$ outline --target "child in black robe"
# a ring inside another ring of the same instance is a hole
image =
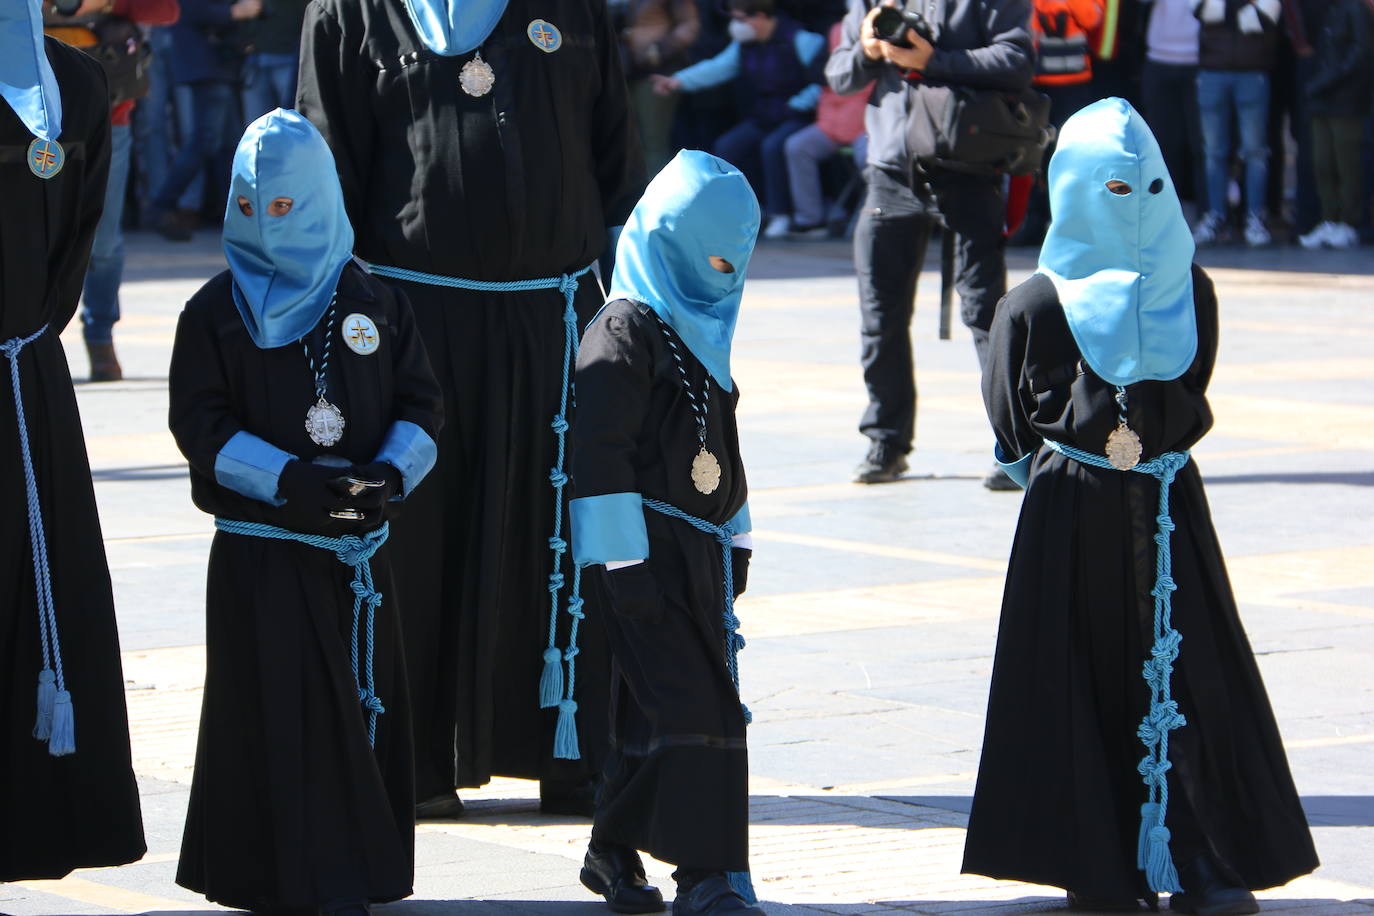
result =
[[[194,779],[177,881],[221,904],[272,912],[362,915],[369,904],[410,895],[413,875],[413,779],[408,697],[386,539],[387,521],[434,463],[442,400],[404,297],[371,278],[351,257],[352,238],[330,152],[314,127],[297,113],[278,109],[251,124],[237,150],[224,234],[230,269],[209,281],[188,303],[180,319],[171,368],[171,429],[190,464],[193,500],[217,519],[207,584],[207,674]]]
[[[577,362],[578,421],[574,430],[572,464],[576,497],[571,504],[574,557],[586,576],[590,613],[603,617],[613,658],[612,746],[581,877],[585,887],[603,895],[615,912],[654,912],[663,909],[662,895],[647,883],[637,849],[677,865],[677,916],[725,913],[760,914],[748,883],[746,711],[739,700],[736,654],[742,643],[732,601],[744,588],[749,557],[747,491],[734,418],[738,394],[729,375],[729,350],[747,266],[759,226],[759,207],[742,173],[718,158],[685,150],[652,181],[620,236],[609,302],[588,327]]]

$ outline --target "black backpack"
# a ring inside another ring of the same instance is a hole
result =
[[[921,83],[914,88],[911,109],[907,122],[908,155],[920,164],[973,174],[1033,175],[1040,167],[1046,148],[1056,135],[1049,123],[1049,98],[1029,87],[1019,92],[1003,91],[939,84]]]
[[[100,14],[77,19],[55,18],[45,19],[45,30],[96,59],[105,71],[109,91],[111,107],[147,95],[150,87],[152,51],[138,26],[130,20],[119,16]]]

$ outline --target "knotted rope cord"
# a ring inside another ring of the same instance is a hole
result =
[[[337,291],[331,299],[328,309],[321,363],[320,368],[316,369],[312,353],[306,339],[308,334],[300,340],[308,362],[309,369],[315,381],[315,388],[317,396],[320,400],[327,400],[327,372],[332,344],[332,332],[336,316]]]
[[[1155,478],[1160,482],[1156,535],[1156,578],[1151,593],[1154,599],[1153,642],[1150,658],[1144,663],[1143,676],[1151,691],[1150,708],[1136,731],[1147,752],[1137,768],[1150,794],[1142,806],[1136,866],[1145,871],[1148,884],[1156,893],[1177,892],[1181,889],[1169,849],[1170,832],[1165,825],[1168,801],[1169,733],[1187,723],[1171,693],[1171,676],[1183,636],[1171,624],[1171,596],[1177,587],[1172,577],[1170,534],[1176,527],[1169,513],[1169,490],[1179,470],[1189,461],[1189,452],[1166,452],[1129,470]],[[1049,448],[1084,465],[1118,471],[1106,458],[1053,440],[1044,440]]]
[[[574,569],[572,587],[568,597],[567,612],[570,618],[568,647],[564,651],[557,648],[558,615],[560,595],[564,587],[563,558],[568,549],[568,541],[563,537],[564,491],[569,479],[566,473],[567,408],[571,399],[573,366],[578,346],[577,317],[574,302],[580,279],[592,269],[590,265],[575,272],[556,277],[514,281],[482,281],[438,275],[383,265],[368,265],[374,275],[441,287],[484,292],[507,292],[558,289],[564,296],[564,346],[559,410],[550,423],[557,440],[557,460],[549,475],[555,499],[553,532],[547,543],[554,559],[548,581],[550,608],[548,643],[542,654],[544,665],[541,673],[539,693],[541,708],[558,707],[553,756],[562,759],[580,759],[575,720],[577,705],[573,697],[579,623],[585,616],[580,590],[580,571]]]
[[[388,538],[389,528],[387,523],[365,534],[336,537],[300,533],[261,523],[247,522],[216,517],[215,528],[226,533],[296,542],[332,552],[342,564],[354,569],[354,577],[349,586],[354,596],[351,647],[351,664],[360,705],[368,713],[368,743],[374,747],[377,717],[386,711],[375,690],[373,671],[375,644],[375,613],[384,598],[374,587],[370,559]],[[359,657],[360,629],[363,604],[367,609],[363,638],[365,654],[361,666]]]
[[[38,610],[42,665],[38,678],[36,720],[32,734],[37,739],[47,743],[50,756],[64,756],[75,752],[73,711],[70,694],[66,689],[45,532],[36,474],[33,464],[22,394],[18,357],[24,348],[49,330],[46,324],[29,336],[13,338],[0,344],[0,351],[9,361],[21,458],[25,478],[28,522]]]
[[[698,530],[713,537],[721,546],[722,552],[725,605],[723,616],[725,632],[725,660],[738,698],[740,688],[738,665],[738,653],[746,644],[744,637],[737,632],[740,624],[733,610],[735,596],[733,583],[732,536],[727,529],[686,513],[671,504],[643,496],[642,501],[645,506],[667,516],[685,521]],[[727,878],[733,889],[752,907],[758,900],[749,871],[727,873]],[[752,714],[741,699],[740,708],[746,724],[752,723]]]
[[[697,397],[688,378],[682,356],[675,335],[667,324],[655,311],[655,317],[666,340],[677,366],[696,421],[700,443],[703,451],[706,447],[707,431],[707,422],[709,410],[710,373],[706,374],[701,399]]]

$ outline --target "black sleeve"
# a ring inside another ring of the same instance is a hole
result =
[[[576,498],[614,493],[640,492],[636,463],[637,446],[649,407],[652,381],[652,354],[641,328],[612,304],[589,326],[578,353],[576,375],[577,413],[573,436],[572,469]]]
[[[872,61],[864,54],[860,37],[862,22],[870,7],[866,0],[850,0],[848,11],[843,19],[840,42],[829,56],[825,68],[825,77],[831,89],[841,95],[851,95],[861,91],[876,79],[884,61]]]
[[[977,5],[984,19],[984,32],[988,39],[984,46],[967,50],[949,50],[937,48],[923,72],[926,77],[967,86],[1018,91],[1029,85],[1033,74],[1034,51],[1030,31],[1031,0],[984,0]]]
[[[632,120],[626,81],[622,66],[618,41],[603,3],[596,5],[600,13],[597,29],[598,55],[601,74],[601,91],[595,102],[591,119],[593,151],[605,222],[608,227],[623,226],[646,185],[646,167],[638,130]]]
[[[197,473],[214,481],[217,456],[229,440],[243,427],[231,411],[226,374],[217,334],[206,308],[197,306],[196,296],[179,317],[169,372],[169,427],[180,450]]]
[[[1030,423],[1030,409],[1022,395],[1029,389],[1023,383],[1028,333],[1023,312],[1013,306],[1012,299],[1018,291],[1014,291],[998,303],[990,332],[987,362],[984,369],[982,387],[985,405],[1001,455],[1000,460],[1009,463],[1037,451],[1043,440]]]
[[[1219,319],[1219,308],[1214,286],[1210,278],[1200,266],[1193,265],[1194,298],[1198,341],[1198,350],[1194,362],[1189,371],[1192,383],[1198,390],[1205,393],[1215,366],[1218,345]]]
[[[393,421],[409,421],[419,426],[436,442],[444,421],[443,397],[441,388],[433,373],[423,342],[416,327],[411,306],[404,292],[396,288],[391,288],[387,291],[394,299],[395,333],[393,353]]]
[[[373,93],[367,77],[368,60],[358,40],[349,41],[337,19],[318,2],[312,2],[306,11],[302,29],[297,109],[320,131],[333,152],[349,218],[354,226],[362,226],[366,220],[365,178],[370,172],[376,127],[370,103]]]

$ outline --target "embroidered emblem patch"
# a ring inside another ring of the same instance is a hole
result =
[[[352,313],[344,319],[341,329],[344,341],[350,350],[360,355],[366,356],[375,353],[380,345],[380,335],[376,326],[372,319],[362,313]]]
[[[561,33],[556,26],[542,19],[535,19],[528,24],[527,35],[532,43],[541,50],[547,53],[555,52],[560,48],[563,40]]]
[[[31,172],[38,177],[44,179],[50,179],[60,172],[65,162],[65,153],[60,143],[54,140],[35,139],[28,148],[27,160]]]

